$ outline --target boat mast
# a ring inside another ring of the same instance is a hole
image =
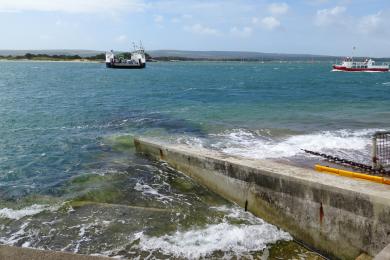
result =
[[[145,50],[141,40],[140,39],[140,43],[139,48],[142,53],[145,53]]]
[[[356,51],[356,46],[353,46],[352,51],[352,58],[351,56],[352,60],[352,64],[353,63],[354,55],[355,49]]]

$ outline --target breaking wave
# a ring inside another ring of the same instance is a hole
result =
[[[350,130],[324,131],[307,134],[294,135],[276,139],[260,135],[256,132],[243,129],[237,129],[214,135],[216,141],[211,144],[212,147],[225,153],[240,156],[257,159],[296,157],[305,153],[300,149],[304,149],[322,152],[332,151],[333,154],[337,154],[345,156],[351,159],[366,160],[369,153],[369,146],[371,143],[371,135],[380,129],[369,129],[354,131]]]
[[[211,224],[199,229],[193,229],[185,231],[177,231],[173,234],[159,237],[150,237],[143,234],[142,232],[135,234],[135,239],[139,239],[139,246],[141,250],[148,251],[158,251],[164,254],[171,255],[179,258],[192,259],[198,259],[204,257],[210,257],[216,252],[223,252],[231,255],[242,256],[254,251],[261,251],[265,249],[267,245],[283,240],[289,241],[293,238],[287,233],[277,228],[276,226],[269,224],[247,212],[243,212],[241,209],[235,208],[220,207],[214,209],[227,213],[226,218],[221,224]],[[232,218],[246,222],[242,224],[229,224],[227,218]]]
[[[27,216],[32,216],[47,210],[54,211],[58,209],[58,206],[41,205],[36,204],[20,209],[14,209],[6,208],[0,209],[0,218],[4,218],[18,220]]]

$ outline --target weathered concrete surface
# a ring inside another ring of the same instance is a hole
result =
[[[371,256],[378,254],[390,241],[390,186],[315,172],[316,171],[281,164],[266,160],[254,160],[230,156],[213,151],[177,145],[162,144],[156,141],[137,139],[134,140],[137,151],[158,160],[166,161],[171,166],[189,176],[201,184],[228,199],[237,203],[243,207],[247,204],[248,210],[267,221],[289,232],[297,239],[329,256],[345,259],[354,259],[362,253],[367,253]]]
[[[390,244],[382,250],[374,259],[375,260],[389,260],[390,258]]]
[[[370,256],[365,253],[362,254],[355,259],[356,260],[373,260],[373,257]]]
[[[14,247],[2,245],[0,245],[0,260],[107,260],[112,258],[96,256],[91,256],[74,254],[70,253],[51,251],[39,250],[27,248]]]

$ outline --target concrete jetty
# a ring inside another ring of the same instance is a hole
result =
[[[161,160],[227,199],[234,202],[263,219],[289,232],[294,238],[332,258],[347,259],[354,259],[360,255],[365,253],[373,257],[383,250],[390,242],[390,185],[386,185],[367,181],[319,173],[312,170],[282,164],[267,160],[255,160],[227,155],[214,151],[180,145],[167,144],[156,141],[137,138],[134,141],[137,152],[144,154],[156,160]]]
[[[387,247],[382,250],[379,254],[375,256],[374,260],[389,260],[390,258],[390,243]]]

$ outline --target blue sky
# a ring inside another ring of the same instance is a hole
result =
[[[81,0],[0,0],[0,49],[82,49],[105,50],[111,49],[122,50],[129,49],[132,41],[143,41],[146,49],[215,50],[252,51],[284,53],[300,53],[338,55],[351,55],[352,46],[356,46],[356,56],[390,56],[390,0],[288,0],[282,1],[260,0]]]

